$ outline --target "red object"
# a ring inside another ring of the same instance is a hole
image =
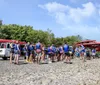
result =
[[[17,40],[10,40],[4,39],[0,39],[0,43],[17,43],[17,42],[22,45],[26,44],[26,42],[22,42]]]
[[[96,42],[96,40],[87,40],[85,41],[79,42],[74,45],[78,46],[83,45],[83,46],[91,48],[94,48],[98,51],[100,51],[100,42]]]

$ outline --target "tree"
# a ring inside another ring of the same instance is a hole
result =
[[[2,20],[0,20],[0,27],[2,24]]]
[[[11,24],[7,25],[1,23],[3,22],[1,20],[0,33],[0,38],[3,39],[10,39],[24,41],[35,43],[39,41],[37,40],[40,40],[40,42],[45,44],[47,47],[48,44],[52,45],[50,44],[56,44],[54,45],[58,46],[64,43],[64,42],[68,42],[69,45],[73,45],[77,42],[81,41],[82,39],[83,38],[79,35],[75,36],[70,36],[64,37],[58,38],[60,37],[55,38],[55,35],[51,32],[53,31],[48,28],[47,31],[38,30],[34,30],[32,26],[25,26],[27,25],[23,26],[15,24]]]

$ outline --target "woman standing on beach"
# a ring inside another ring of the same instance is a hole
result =
[[[41,61],[43,62],[45,59],[45,46],[46,45],[42,44],[42,52]]]
[[[84,56],[85,52],[85,48],[82,43],[81,48],[81,53],[80,51],[81,56],[80,56],[82,59],[84,63],[85,61],[85,54]]]
[[[57,60],[56,52],[56,48],[53,43],[50,48],[51,48],[52,54],[52,62],[55,62],[56,58]]]
[[[42,50],[42,47],[40,42],[38,40],[38,43],[36,45],[36,52],[37,56],[36,54],[37,62],[39,64],[41,59],[42,53],[41,54]]]
[[[29,48],[30,50],[30,52],[29,63],[33,63],[33,59],[34,53],[34,48],[35,48],[33,44],[31,43]]]
[[[29,62],[30,52],[30,42],[28,42],[25,47],[26,51],[26,62]]]
[[[12,58],[14,54],[14,43],[10,43],[10,49],[11,47],[10,56],[10,62],[12,65]]]
[[[59,47],[59,60],[57,61],[59,61],[63,60],[63,53],[64,53],[62,45]]]
[[[94,49],[96,48],[92,49],[92,56],[94,60],[96,53],[96,49]]]
[[[18,41],[17,41],[14,47],[14,51],[15,57],[14,61],[16,61],[13,63],[18,64],[19,64],[19,60],[20,52],[20,47],[18,43]]]

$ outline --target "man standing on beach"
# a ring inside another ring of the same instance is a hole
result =
[[[65,42],[64,46],[63,47],[63,51],[64,49],[66,63],[68,63],[69,65],[70,61],[70,57],[69,50],[69,45]]]
[[[26,62],[29,62],[30,52],[30,42],[28,42],[26,46]]]
[[[38,65],[40,63],[42,54],[41,55],[42,50],[42,46],[40,42],[38,40],[38,43],[36,43],[36,53],[37,55],[36,56]]]
[[[56,48],[53,43],[51,47],[52,49],[52,53],[53,51],[54,56],[52,56],[52,62],[55,62],[56,58],[57,60],[56,53]]]

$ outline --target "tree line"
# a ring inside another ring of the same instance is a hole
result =
[[[55,44],[57,46],[63,44],[64,42],[68,42],[69,45],[75,45],[73,44],[82,40],[82,37],[79,35],[74,36],[60,37],[55,37],[54,33],[51,33],[53,32],[49,29],[46,30],[48,31],[36,30],[31,26],[25,26],[27,25],[23,26],[15,24],[11,24],[7,25],[6,24],[2,24],[2,22],[0,19],[0,39],[10,39],[23,41],[35,43],[39,40],[40,42],[46,45],[53,44]]]

